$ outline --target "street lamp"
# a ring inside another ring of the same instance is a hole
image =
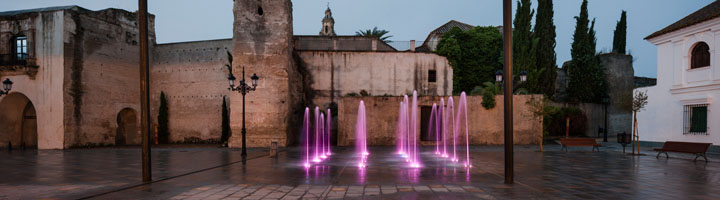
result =
[[[235,88],[235,81],[236,79],[231,72],[228,78],[230,87],[229,90],[233,91],[237,91],[242,94],[242,127],[241,131],[242,137],[242,151],[241,155],[244,159],[247,155],[246,146],[246,137],[245,114],[245,95],[251,91],[255,91],[257,87],[259,78],[255,73],[251,77],[251,86],[246,83],[245,78],[245,68],[243,67],[242,75],[242,79],[240,80],[239,85]]]
[[[0,90],[0,96],[8,94],[12,87],[13,82],[12,82],[9,78],[3,81],[2,80],[3,90]]]
[[[608,122],[607,107],[610,102],[610,96],[607,94],[603,94],[602,101],[604,105],[604,112],[605,116],[604,123],[605,124],[604,131],[603,142],[607,142],[608,140]]]
[[[513,94],[517,89],[522,88],[519,86],[522,86],[527,80],[527,72],[524,70],[523,70],[519,73],[520,83],[521,84],[514,85],[518,87],[517,88],[513,88]],[[500,83],[503,82],[503,72],[502,70],[498,70],[495,74],[495,80]]]

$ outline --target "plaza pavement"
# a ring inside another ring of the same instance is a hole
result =
[[[276,158],[267,156],[264,149],[252,149],[247,160],[243,163],[238,150],[209,147],[193,148],[157,148],[153,150],[153,183],[143,184],[140,180],[140,152],[138,148],[110,148],[0,152],[0,199],[191,199],[460,199],[678,199],[720,199],[720,156],[711,153],[709,162],[693,162],[690,155],[670,154],[673,158],[657,158],[645,148],[646,156],[628,156],[621,153],[617,145],[606,143],[611,147],[601,148],[602,152],[591,152],[589,148],[571,148],[569,152],[563,152],[558,145],[546,145],[546,152],[537,152],[537,146],[515,146],[515,184],[507,185],[503,183],[503,146],[472,146],[470,153],[473,167],[468,170],[462,166],[433,155],[434,147],[425,147],[421,156],[424,166],[419,169],[408,168],[403,159],[394,154],[394,147],[371,147],[367,169],[357,169],[353,148],[335,148],[333,157],[306,170],[301,164],[303,159],[299,148],[284,149]]]

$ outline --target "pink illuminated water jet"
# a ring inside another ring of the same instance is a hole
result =
[[[442,125],[441,132],[443,146],[442,153],[442,157],[446,158],[448,157],[447,146],[447,137],[446,135],[448,123],[447,116],[447,108],[445,104],[444,98],[441,98],[441,104],[440,109]]]
[[[366,116],[364,102],[361,100],[358,109],[356,124],[355,128],[356,146],[356,153],[359,158],[358,163],[358,167],[363,168],[367,166],[367,157],[370,155],[367,149],[366,134],[367,129],[366,128]]]
[[[321,161],[320,157],[319,144],[321,144],[319,140],[320,139],[320,135],[319,130],[320,132],[319,125],[319,119],[320,115],[319,108],[317,107],[315,107],[315,117],[314,136],[314,141],[313,145],[314,149],[314,155],[313,162],[319,162]]]
[[[303,143],[305,147],[305,162],[303,165],[304,167],[309,168],[311,164],[310,163],[310,137],[309,139],[310,131],[309,107],[308,109],[306,106],[303,122],[302,132],[302,136],[304,139]]]
[[[413,139],[412,143],[413,149],[411,164],[410,166],[414,168],[416,168],[420,167],[420,162],[418,158],[417,141],[417,135],[418,131],[417,128],[418,126],[417,121],[418,112],[417,95],[417,91],[413,91],[413,97],[411,111],[411,117],[411,121],[410,125],[412,130]]]
[[[435,135],[435,145],[436,143],[435,155],[440,155],[440,151],[439,142],[440,140],[438,132],[438,123],[437,125],[439,115],[437,105],[434,103],[432,106],[430,117],[428,124],[428,133],[431,134]]]
[[[447,116],[449,123],[447,123],[451,126],[450,130],[452,131],[453,137],[453,154],[451,158],[451,161],[456,162],[458,162],[457,151],[457,131],[455,128],[455,120],[454,101],[453,99],[451,95],[451,97],[449,97],[448,102]]]
[[[324,114],[321,113],[320,115],[320,119],[318,124],[319,126],[319,132],[321,136],[320,144],[321,152],[320,157],[321,159],[325,159],[327,158],[326,153],[326,146],[325,148],[326,141],[325,143],[326,137],[325,125],[324,122],[325,122],[324,117],[325,119]]]
[[[332,120],[331,119],[331,109],[327,109],[326,126],[325,131],[326,129],[326,138],[327,142],[326,147],[327,149],[325,153],[326,153],[326,156],[328,156],[332,155],[331,150],[331,141],[330,139],[332,134],[331,127],[332,127],[331,124]]]
[[[467,114],[468,110],[467,109],[466,96],[465,92],[461,92],[460,99],[458,105],[458,110],[456,119],[455,124],[455,130],[459,130],[462,126],[464,124],[465,135],[466,145],[466,160],[464,164],[465,167],[472,167],[472,165],[469,154],[469,138],[468,121]]]

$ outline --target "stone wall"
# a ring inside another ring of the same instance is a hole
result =
[[[291,142],[292,127],[297,126],[297,120],[301,121],[302,109],[302,79],[299,71],[293,61],[292,50],[293,52],[292,4],[290,0],[265,1],[247,0],[234,0],[234,17],[232,53],[234,58],[233,70],[239,81],[242,67],[246,68],[247,78],[255,72],[260,78],[259,85],[256,90],[247,95],[246,99],[247,146],[251,147],[260,146],[269,146],[272,140],[277,140],[281,146],[285,146]],[[241,95],[235,92],[230,95],[231,122],[232,135],[229,143],[231,147],[241,147],[242,109],[243,99]]]
[[[635,79],[633,65],[633,59],[632,55],[619,54],[615,53],[599,54],[601,65],[605,67],[605,72],[608,85],[608,94],[610,98],[610,103],[607,108],[608,120],[608,131],[609,135],[614,136],[618,133],[624,132],[628,133],[632,133],[632,116],[631,107],[633,91],[635,87]]]
[[[331,36],[333,37],[325,36],[294,36],[294,44],[295,50],[306,50],[327,51],[331,50],[336,51],[373,51],[392,52],[397,51],[396,49],[384,42],[376,38],[360,36]]]
[[[446,58],[432,53],[394,52],[366,52],[322,51],[298,51],[300,65],[309,71],[311,76],[310,85],[313,91],[313,104],[326,107],[331,100],[331,91],[335,91],[333,97],[337,98],[351,93],[358,94],[364,90],[375,96],[387,95],[396,96],[410,94],[415,90],[421,95],[450,95],[452,91],[452,70]],[[428,75],[430,70],[436,70],[436,82],[428,82]]]
[[[366,108],[367,132],[367,145],[396,145],[396,129],[399,107],[402,97],[343,97],[338,100],[339,112],[337,127],[338,127],[338,146],[345,146],[354,145],[354,130],[359,102],[363,100]],[[504,143],[503,126],[503,96],[496,96],[496,107],[487,110],[481,106],[482,96],[467,96],[468,108],[468,122],[470,138],[470,143],[476,145],[498,145]],[[514,95],[514,144],[537,144],[540,140],[542,125],[538,120],[532,116],[525,102],[530,99],[531,95]],[[440,103],[440,97],[434,96],[422,96],[418,98],[418,106],[430,106],[434,103]],[[459,96],[453,96],[456,108],[459,101]],[[423,145],[433,145],[435,142],[423,142]],[[418,131],[421,123],[428,122],[418,122]],[[420,118],[420,111],[418,111],[418,121]]]
[[[221,134],[221,112],[223,98],[229,94],[227,77],[228,72],[225,66],[228,62],[226,52],[232,50],[232,39],[189,42],[156,45],[153,51],[151,67],[151,114],[154,125],[158,124],[157,120],[160,104],[160,94],[164,91],[168,103],[169,117],[170,142],[181,142],[194,140],[213,141],[219,141]],[[238,70],[235,76],[239,76]]]
[[[84,10],[66,10],[64,17],[64,78],[63,90],[65,135],[64,140],[64,147],[92,145],[114,145],[118,127],[118,115],[121,110],[128,108],[136,112],[137,127],[139,123],[140,93],[139,70],[139,44],[137,40],[138,31],[136,23],[136,14],[118,9],[108,9],[97,11],[89,11]],[[140,144],[140,127],[136,133],[129,133],[126,144]],[[150,42],[154,43],[154,17],[150,15],[149,32]]]

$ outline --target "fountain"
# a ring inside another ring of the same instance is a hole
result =
[[[448,157],[447,148],[447,138],[446,134],[447,130],[447,121],[448,123],[447,116],[447,110],[445,106],[444,98],[441,98],[441,104],[440,108],[441,118],[441,125],[442,123],[441,133],[443,148],[441,157],[447,158]]]
[[[359,157],[358,164],[358,168],[362,168],[366,167],[367,157],[369,156],[369,152],[367,151],[366,132],[366,126],[365,109],[364,102],[361,100],[358,109],[356,125],[355,127],[356,151]]]
[[[314,155],[313,162],[319,162],[321,161],[320,157],[319,146],[320,142],[319,140],[320,138],[319,127],[318,123],[320,115],[319,108],[317,107],[315,107],[315,115],[314,134],[314,141],[313,145],[314,149]]]
[[[328,108],[326,114],[327,112],[326,123],[326,127],[325,129],[327,138],[326,136],[326,141],[327,139],[326,147],[327,149],[325,153],[328,158],[331,154],[332,156],[331,149],[331,140],[330,140],[332,132],[331,130],[332,130],[331,122],[332,122],[331,118],[332,112],[331,114],[331,109]]]
[[[320,116],[320,120],[318,121],[318,125],[320,136],[320,143],[321,153],[320,158],[324,160],[325,159],[327,158],[326,153],[326,146],[325,148],[326,141],[325,143],[326,137],[325,125],[324,122],[325,122],[323,113],[321,113]]]
[[[405,132],[405,128],[406,126],[404,116],[405,118],[403,106],[404,108],[404,102],[400,102],[399,110],[398,115],[398,120],[397,124],[396,133],[397,143],[396,141],[397,154],[399,154],[402,156],[406,155],[405,154],[405,146],[404,137],[406,133]]]
[[[467,109],[466,96],[465,92],[461,92],[460,99],[458,105],[458,110],[454,129],[455,127],[456,132],[460,129],[461,125],[461,122],[464,121],[466,146],[466,160],[464,164],[464,166],[469,168],[473,166],[472,165],[469,154],[469,138],[468,121],[467,114],[468,110]]]
[[[439,143],[440,137],[439,139],[438,128],[439,128],[437,123],[439,115],[437,107],[438,106],[434,103],[432,106],[430,117],[428,124],[428,134],[432,134],[435,135],[435,143],[436,148],[435,155],[439,155],[440,153]]]
[[[449,129],[452,131],[453,135],[453,155],[451,159],[451,161],[456,162],[458,161],[457,154],[457,147],[456,149],[457,143],[457,130],[454,128],[456,127],[454,121],[455,123],[454,106],[454,102],[452,96],[448,98],[448,103],[447,116],[446,114],[449,126],[453,126]]]
[[[413,151],[411,163],[410,167],[416,168],[420,167],[420,162],[418,158],[417,143],[417,134],[418,132],[417,128],[418,126],[417,121],[418,111],[417,95],[417,91],[413,91],[413,97],[411,110],[410,115],[411,113],[410,124],[412,131],[413,139],[412,143],[413,149]]]
[[[303,143],[305,147],[305,161],[304,165],[305,169],[310,167],[310,137],[309,139],[310,131],[310,125],[309,108],[306,107],[304,117],[301,137],[303,137],[304,135],[305,141],[304,139]]]

